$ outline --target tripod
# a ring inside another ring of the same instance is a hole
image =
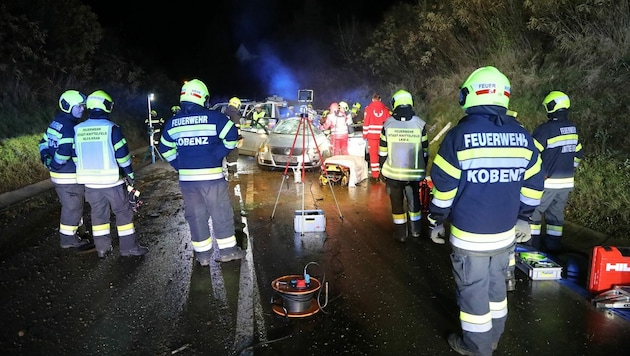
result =
[[[151,163],[155,163],[155,159],[156,155],[162,160],[164,160],[163,156],[161,154],[155,145],[154,134],[156,133],[152,125],[151,119],[149,122],[149,128],[148,132],[149,138],[149,142],[150,144],[146,154],[145,155],[142,162],[144,162],[146,158],[150,155],[151,157]]]
[[[273,209],[271,219],[273,219],[279,198],[285,181],[288,177],[287,173],[289,168],[298,136],[302,133],[302,157],[301,162],[298,158],[297,170],[301,170],[301,181],[304,182],[305,174],[305,169],[304,165],[306,152],[307,126],[311,137],[314,143],[320,158],[320,165],[325,174],[328,175],[325,166],[324,161],[318,146],[312,126],[312,124],[305,113],[300,114],[300,121],[292,144],[287,162],[284,170],[283,177]],[[343,216],[340,210],[339,205],[333,190],[332,185],[329,180],[328,184],[331,190],[340,217],[343,221]],[[302,193],[302,220],[303,222],[305,199],[305,191],[303,188]]]

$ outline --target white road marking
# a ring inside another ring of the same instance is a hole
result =
[[[241,350],[253,344],[254,340],[254,329],[255,321],[254,316],[256,316],[256,324],[258,327],[261,340],[266,340],[266,333],[260,300],[260,294],[257,287],[257,281],[253,259],[253,252],[252,240],[248,228],[248,224],[246,216],[241,215],[241,221],[244,225],[243,231],[247,239],[247,247],[245,258],[241,261],[238,302],[234,348],[236,350]],[[254,175],[248,175],[247,196],[247,202],[252,205],[254,194],[253,195],[254,184],[253,179]],[[245,212],[245,206],[241,192],[240,184],[237,184],[234,189],[235,196],[239,196],[240,210]],[[240,355],[253,355],[253,349],[247,349],[240,353]]]

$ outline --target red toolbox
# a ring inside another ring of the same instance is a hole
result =
[[[588,288],[591,293],[596,293],[611,289],[616,285],[630,285],[630,247],[597,246],[593,248],[591,259],[591,264],[588,281]]]

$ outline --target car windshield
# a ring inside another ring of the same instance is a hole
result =
[[[277,123],[272,132],[276,134],[290,134],[295,135],[299,129],[301,134],[303,133],[303,129],[306,130],[307,134],[310,132],[308,126],[300,126],[301,118],[295,119],[289,119],[281,120]],[[320,134],[319,129],[313,125],[309,125],[312,129],[314,134],[316,135]],[[304,123],[309,123],[306,119]]]

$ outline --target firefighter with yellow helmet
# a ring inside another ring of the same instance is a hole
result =
[[[534,247],[551,252],[559,252],[562,248],[561,242],[564,220],[564,210],[570,194],[574,187],[574,172],[583,157],[582,145],[579,139],[578,131],[575,124],[569,120],[568,116],[571,103],[568,95],[560,91],[550,91],[542,103],[549,119],[534,129],[533,134],[542,157],[542,167],[545,174],[544,192],[540,204],[533,213],[531,225],[532,239],[529,243]],[[542,239],[541,228],[544,215],[546,233]]]
[[[236,147],[238,140],[238,131],[235,124],[223,113],[207,108],[209,93],[205,84],[196,78],[183,84],[180,94],[180,111],[166,123],[159,147],[163,156],[179,174],[179,183],[184,201],[186,219],[190,228],[192,244],[196,260],[203,266],[208,266],[212,257],[213,238],[216,238],[219,251],[217,262],[226,262],[243,258],[244,253],[237,245],[235,234],[234,217],[226,179],[223,173],[223,159]],[[211,234],[208,222],[212,218],[213,235]]]
[[[509,79],[495,67],[487,66],[473,71],[460,86],[459,103],[466,115],[446,134],[435,158],[430,172],[434,187],[428,220],[432,228],[431,237],[440,240],[445,234],[444,223],[450,221],[449,237],[452,267],[455,284],[462,335],[450,334],[447,340],[452,349],[462,355],[491,355],[497,347],[505,326],[508,311],[505,277],[510,253],[515,243],[527,241],[530,236],[529,218],[540,201],[543,188],[543,177],[539,152],[530,133],[514,119],[506,115],[511,91]]]
[[[421,205],[419,191],[421,181],[425,179],[426,169],[428,161],[428,137],[426,131],[426,122],[414,113],[412,96],[407,90],[399,90],[392,97],[393,114],[383,124],[380,136],[379,154],[380,173],[385,179],[386,188],[390,198],[394,230],[393,234],[395,241],[406,242],[409,231],[414,239],[421,236]]]
[[[227,177],[228,181],[235,181],[239,180],[238,173],[237,165],[239,154],[239,148],[242,139],[240,126],[241,114],[240,115],[241,100],[237,97],[232,97],[229,101],[224,113],[228,116],[235,126],[237,130],[239,144],[231,151],[230,151],[226,157],[227,171],[228,176]]]
[[[59,97],[59,107],[61,111],[55,117],[48,127],[38,145],[42,162],[50,172],[50,177],[61,204],[61,212],[59,229],[60,243],[61,248],[83,248],[90,244],[89,240],[80,238],[76,232],[82,224],[85,190],[83,185],[76,182],[76,167],[72,157],[74,141],[74,126],[78,124],[83,115],[85,107],[86,96],[77,90],[67,90]]]
[[[119,244],[119,255],[124,256],[142,256],[148,252],[148,248],[140,245],[137,240],[134,223],[134,212],[130,203],[127,188],[133,187],[134,175],[130,151],[128,145],[120,127],[108,119],[113,109],[114,102],[109,94],[102,90],[98,90],[87,96],[86,107],[88,111],[88,119],[75,126],[75,153],[74,158],[77,168],[77,182],[85,185],[85,196],[91,208],[92,227],[94,243],[99,258],[104,258],[112,249],[111,226],[110,228],[111,213],[115,214],[115,222]]]

